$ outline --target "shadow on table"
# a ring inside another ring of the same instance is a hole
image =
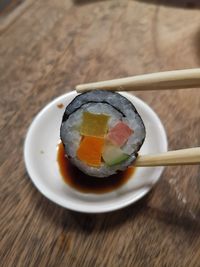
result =
[[[133,220],[137,217],[138,213],[142,212],[147,206],[148,199],[149,195],[147,195],[147,196],[140,200],[136,203],[120,210],[112,212],[97,214],[83,214],[75,212],[70,211],[70,215],[73,220],[74,224],[83,231],[88,233],[94,230],[99,232],[104,231],[108,231],[111,229],[113,229],[122,225],[127,221],[129,220]]]
[[[82,231],[90,233],[94,230],[99,232],[104,231],[109,231],[109,230],[124,224],[127,220],[134,220],[141,212],[141,214],[145,212],[147,217],[152,218],[156,221],[161,221],[168,225],[172,225],[181,229],[188,232],[195,232],[200,234],[200,217],[193,217],[193,215],[187,212],[183,213],[182,215],[160,209],[151,208],[147,206],[148,200],[148,196],[143,199],[139,201],[139,202],[124,209],[110,213],[103,214],[91,215],[82,214],[74,212],[69,212],[71,218],[76,226],[76,228],[80,228]]]
[[[181,214],[181,215],[174,212],[165,211],[160,209],[158,209],[150,208],[149,213],[149,217],[154,218],[159,221],[161,221],[168,225],[172,225],[184,230],[198,233],[199,236],[200,232],[200,217],[198,213],[197,216],[190,212],[186,211]]]
[[[161,5],[174,7],[181,8],[187,8],[189,9],[200,8],[200,1],[198,0],[134,0],[132,1],[143,2],[149,4],[156,4]]]
[[[82,231],[89,234],[95,231],[108,231],[123,224],[128,220],[133,220],[140,212],[144,211],[147,207],[147,203],[151,193],[150,193],[136,203],[120,210],[112,212],[96,214],[87,214],[68,210],[57,205],[51,202],[42,195],[40,195],[36,204],[36,209],[41,211],[42,216],[47,220],[54,224],[65,231],[76,230]],[[36,191],[34,195],[37,194],[41,194]],[[37,200],[37,195],[33,197]]]
[[[109,1],[107,0],[73,0],[74,4],[81,5],[93,3],[98,2]]]
[[[200,64],[200,29],[199,29],[196,34],[195,37],[194,44],[196,52],[197,59],[199,64]]]
[[[168,225],[172,225],[184,230],[185,231],[200,234],[200,211],[196,218],[186,211],[180,215],[175,212],[166,211],[162,209],[153,208],[148,206],[149,200],[151,198],[152,192],[136,203],[125,208],[117,211],[107,213],[97,214],[87,214],[71,211],[61,207],[51,202],[41,195],[38,202],[37,209],[41,209],[42,216],[45,216],[47,220],[54,224],[64,232],[72,231],[77,230],[84,233],[89,234],[96,232],[104,232],[109,231],[117,227],[119,227],[128,221],[133,220],[145,212],[147,217],[152,218],[156,221],[161,221]]]

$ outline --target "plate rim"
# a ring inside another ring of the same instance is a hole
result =
[[[155,185],[159,180],[165,168],[164,166],[160,167],[157,174],[158,178],[153,182],[151,186],[144,188],[142,192],[137,194],[134,198],[130,198],[122,201],[116,204],[112,202],[112,205],[106,205],[95,207],[85,203],[81,207],[79,204],[75,204],[70,202],[70,206],[66,205],[66,202],[60,201],[60,199],[54,198],[55,193],[52,194],[50,191],[44,189],[44,186],[37,181],[41,180],[33,175],[32,167],[29,160],[28,153],[28,147],[30,140],[30,136],[34,127],[41,116],[54,104],[62,99],[67,96],[67,97],[75,95],[74,97],[79,94],[75,91],[70,91],[55,98],[51,101],[46,104],[33,118],[29,126],[25,137],[23,153],[25,165],[26,170],[29,178],[34,185],[41,194],[54,203],[64,208],[74,211],[78,212],[91,214],[100,213],[105,213],[115,211],[126,207],[136,202],[150,192]],[[159,123],[159,128],[162,132],[162,138],[164,142],[163,147],[165,147],[166,151],[168,150],[168,141],[166,132],[163,124],[161,120],[155,111],[144,101],[138,97],[132,94],[125,92],[117,92],[128,98],[132,98],[149,109],[150,109],[156,119]]]

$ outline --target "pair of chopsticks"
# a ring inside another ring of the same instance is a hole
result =
[[[101,90],[124,91],[138,91],[161,90],[165,90],[195,88],[200,88],[200,67],[195,69],[178,70],[172,71],[162,72],[150,74],[140,75],[136,76],[105,81],[92,83],[77,85],[75,90],[79,93],[94,90]],[[191,148],[173,151],[169,151],[164,153],[148,155],[140,155],[135,162],[134,166],[160,166],[181,165],[200,164],[200,147],[194,147],[196,148]]]

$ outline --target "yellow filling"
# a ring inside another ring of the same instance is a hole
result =
[[[108,124],[109,116],[104,114],[95,114],[87,112],[84,112],[83,115],[83,121],[82,123],[80,133],[81,131],[81,135],[87,136],[104,137],[104,136],[107,132],[108,128]]]

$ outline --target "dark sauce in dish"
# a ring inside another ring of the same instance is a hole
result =
[[[69,160],[65,157],[64,147],[62,143],[60,142],[57,147],[57,160],[59,167],[60,172],[66,184],[67,184],[78,191],[86,193],[94,193],[98,194],[110,192],[120,187],[126,183],[134,173],[136,168],[132,167],[123,172],[120,172],[107,178],[98,178],[89,176],[83,173],[78,169],[71,164]]]

